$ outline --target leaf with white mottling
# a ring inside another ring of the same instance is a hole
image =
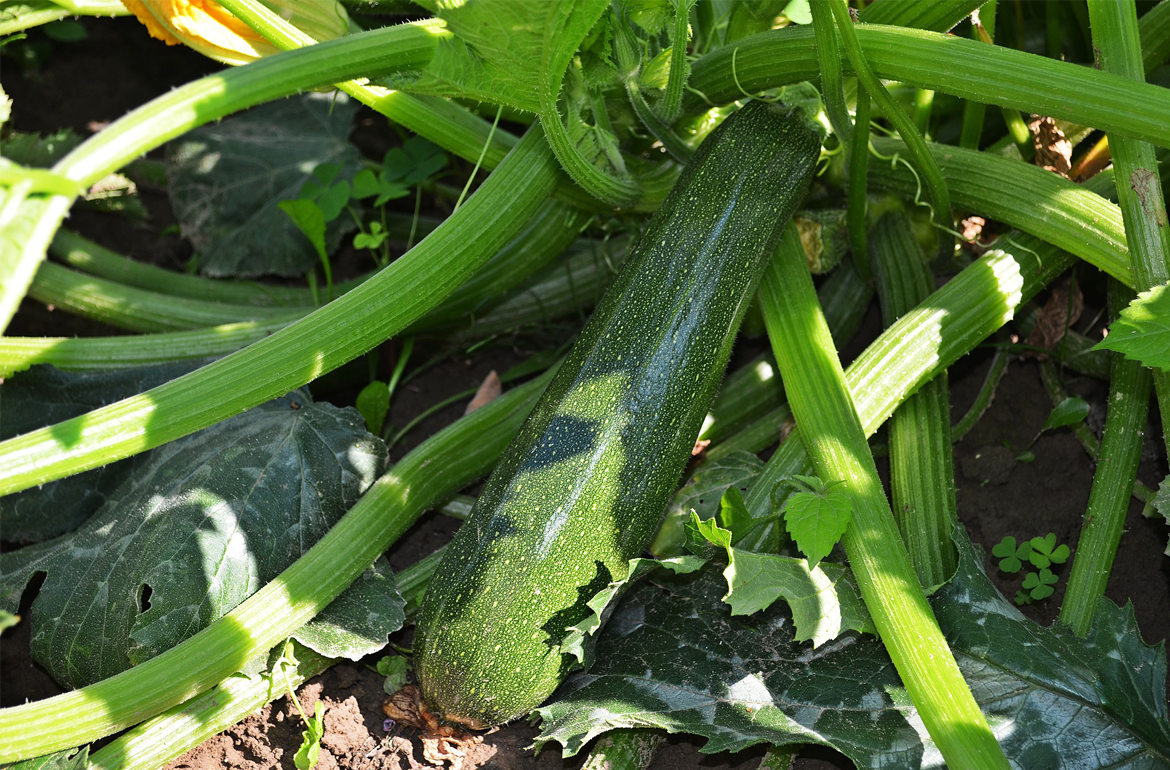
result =
[[[725,581],[711,568],[690,577],[656,578],[632,588],[602,633],[593,669],[571,677],[539,712],[545,723],[537,744],[556,739],[570,756],[596,735],[623,727],[654,727],[708,738],[702,752],[735,751],[760,743],[779,745],[815,743],[834,747],[864,769],[915,770],[944,766],[880,642],[872,638],[848,634],[815,650],[794,641],[792,622],[780,604],[747,618],[733,618],[721,599]],[[1150,770],[1170,766],[1170,729],[1166,706],[1166,663],[1164,646],[1143,644],[1131,611],[1102,600],[1089,639],[1079,639],[1066,627],[1044,628],[1024,618],[995,588],[982,572],[977,551],[961,535],[959,568],[954,579],[930,599],[961,669],[1016,770]]]
[[[47,573],[42,589],[32,606],[32,655],[63,684],[74,687],[98,681],[157,655],[223,616],[303,554],[346,512],[377,477],[386,463],[386,446],[366,432],[357,411],[312,403],[300,390],[155,450],[147,463],[121,484],[92,518],[75,533],[0,555],[0,608],[13,609],[34,573]]]
[[[184,236],[190,239],[198,253],[201,272],[213,276],[301,275],[320,261],[316,249],[278,204],[296,199],[318,164],[335,164],[340,167],[336,179],[348,183],[360,168],[360,154],[348,140],[357,105],[342,96],[312,93],[261,105],[213,124],[194,129],[167,146],[170,199]],[[327,251],[332,252],[354,225],[346,215],[329,224],[326,234]]]
[[[345,658],[356,661],[385,647],[388,635],[402,628],[405,621],[404,601],[397,588],[393,573],[384,557],[379,557],[375,564],[362,575],[310,622],[293,634],[293,638],[317,652],[331,658]]]

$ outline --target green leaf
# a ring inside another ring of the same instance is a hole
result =
[[[408,681],[408,671],[409,665],[407,659],[399,654],[391,656],[385,656],[378,661],[377,668],[378,674],[384,677],[383,687],[385,694],[392,695],[402,688]]]
[[[809,0],[791,0],[785,8],[783,13],[792,23],[800,25],[807,25],[812,23],[812,18],[811,11],[809,7]]]
[[[355,661],[375,653],[386,646],[388,635],[401,629],[405,622],[404,601],[397,588],[393,573],[384,557],[380,557],[377,561],[309,623],[293,634],[293,638],[315,651],[330,658],[344,658]]]
[[[0,611],[0,632],[15,625],[21,620],[18,616],[6,611]]]
[[[889,768],[912,770],[941,767],[941,761],[879,640],[850,634],[814,650],[795,642],[787,612],[779,605],[747,618],[733,618],[721,599],[726,583],[709,567],[690,577],[639,584],[628,593],[603,633],[592,670],[570,677],[550,702],[536,711],[544,720],[537,744],[558,740],[571,756],[594,736],[617,728],[653,727],[707,738],[702,752],[736,751],[760,743],[777,745],[822,744],[842,752],[862,770]],[[981,559],[964,535],[959,536],[960,565],[954,579],[931,597],[931,603],[963,673],[1014,767],[1050,770],[1140,770],[1166,766],[1170,753],[1170,723],[1167,719],[1164,646],[1149,647],[1141,641],[1132,612],[1103,600],[1087,640],[1060,625],[1044,628],[1024,618],[995,588],[978,567]]]
[[[149,659],[221,617],[289,566],[331,528],[379,475],[386,462],[386,446],[365,432],[357,411],[312,403],[303,392],[297,391],[155,450],[146,463],[112,492],[99,510],[76,533],[0,555],[0,608],[14,610],[29,579],[40,571],[47,575],[32,608],[32,655],[59,681],[71,688],[95,682]]]
[[[277,207],[287,215],[312,246],[320,262],[326,262],[328,258],[326,243],[326,220],[325,215],[320,206],[313,201],[304,199],[295,199],[278,202]]]
[[[664,522],[651,547],[652,553],[660,556],[677,554],[683,550],[686,541],[685,530],[693,510],[702,519],[712,518],[720,512],[723,498],[728,489],[733,487],[744,493],[763,468],[763,462],[754,454],[738,450],[716,460],[708,460],[699,465],[690,479],[676,492],[668,506]],[[772,523],[771,530],[777,530],[775,520],[771,518]]]
[[[354,236],[353,243],[354,248],[376,250],[385,242],[389,234],[383,230],[382,225],[378,222],[371,222],[369,228],[369,232],[360,232]]]
[[[309,179],[302,185],[297,199],[312,201],[318,205],[326,223],[333,222],[341,214],[351,197],[351,187],[348,181],[336,179],[343,168],[337,163],[318,164]]]
[[[0,421],[0,441],[83,414],[91,410],[139,393],[183,375],[209,362],[204,359],[106,371],[64,372],[49,366],[35,366],[5,380],[3,386],[3,417]],[[34,542],[56,536],[77,528],[99,509],[113,491],[146,460],[146,453],[7,496],[0,505],[0,529],[5,539],[14,542]]]
[[[88,758],[89,746],[84,746],[79,749],[69,749],[44,756],[38,757],[7,765],[5,770],[86,770],[89,766]]]
[[[1068,397],[1053,408],[1042,429],[1047,430],[1070,426],[1082,422],[1088,415],[1091,409],[1090,405],[1083,399],[1076,397]]]
[[[731,532],[717,526],[713,520],[700,521],[695,515],[691,520],[695,530],[712,543],[726,550],[728,565],[723,574],[729,589],[723,600],[731,606],[731,615],[751,615],[765,609],[782,598],[789,604],[795,626],[795,642],[812,640],[814,648],[851,630],[876,633],[849,569],[841,565],[824,562],[811,569],[805,559],[758,553],[731,547]]]
[[[359,393],[356,400],[356,407],[364,419],[368,431],[376,435],[381,435],[389,405],[390,393],[387,383],[375,380],[366,385]]]
[[[1092,349],[1110,349],[1146,366],[1170,372],[1170,284],[1162,284],[1142,293],[1122,311],[1119,318],[1113,323],[1107,336]]]
[[[301,275],[317,261],[319,251],[332,252],[354,225],[348,217],[334,219],[322,237],[323,247],[306,242],[296,226],[277,208],[280,202],[296,199],[316,169],[324,165],[338,168],[331,187],[349,183],[360,168],[360,154],[347,140],[357,105],[345,98],[313,93],[265,104],[216,123],[196,129],[167,146],[170,199],[184,236],[190,239],[200,257],[200,271],[212,276]],[[325,201],[331,210],[342,190],[336,190]]]
[[[320,747],[320,742],[324,732],[323,718],[324,714],[324,703],[319,699],[315,706],[315,713],[306,723],[301,745],[294,757],[294,764],[297,770],[310,770],[315,767],[319,759]]]
[[[852,514],[850,499],[841,482],[831,482],[827,486],[817,477],[793,476],[806,488],[791,495],[784,508],[784,517],[787,530],[813,567],[832,550],[847,528]]]
[[[1008,573],[1017,573],[1022,567],[1022,563],[1016,554],[1016,539],[1012,536],[1005,536],[1001,541],[992,548],[992,554],[1000,559],[998,567],[1002,571]]]
[[[23,166],[49,168],[80,144],[83,138],[71,129],[67,128],[43,136],[38,134],[31,133],[13,132],[5,137],[3,145],[3,154],[5,158]]]
[[[44,34],[54,41],[66,43],[82,41],[88,38],[88,34],[84,26],[78,21],[71,19],[63,19],[46,24],[41,27]]]
[[[409,187],[426,181],[441,171],[448,163],[448,157],[440,148],[421,137],[410,137],[399,147],[394,147],[387,151],[383,158],[382,185],[395,183]]]

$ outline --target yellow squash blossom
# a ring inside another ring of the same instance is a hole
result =
[[[209,57],[230,65],[243,64],[279,50],[213,0],[122,0],[123,4],[147,27],[151,35],[171,45],[184,44]],[[356,30],[343,7],[335,0],[263,0],[263,4],[317,40],[334,39]]]

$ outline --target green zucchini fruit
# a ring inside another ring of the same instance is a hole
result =
[[[781,231],[808,189],[819,151],[819,139],[798,110],[755,101],[727,118],[702,144],[645,231],[563,365],[493,473],[467,521],[454,538],[425,595],[415,645],[415,668],[425,705],[439,718],[480,729],[519,717],[546,700],[572,665],[559,647],[569,628],[589,615],[588,600],[612,581],[626,578],[630,560],[645,548],[685,467],[708,406],[726,367],[735,333]]]

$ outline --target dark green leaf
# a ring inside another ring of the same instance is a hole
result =
[[[292,637],[314,651],[331,658],[344,658],[356,661],[385,647],[389,634],[401,629],[405,621],[405,602],[398,591],[392,571],[384,557],[380,557],[374,564],[309,623],[298,630]]]
[[[84,26],[78,21],[71,19],[63,19],[46,24],[41,27],[42,31],[52,40],[65,43],[76,42],[87,39],[88,34]]]
[[[666,518],[651,548],[652,553],[661,556],[675,555],[683,550],[686,541],[685,530],[692,510],[702,519],[713,518],[720,510],[723,496],[729,488],[734,487],[742,493],[747,491],[752,481],[761,471],[764,462],[749,452],[737,451],[713,461],[709,460],[701,464],[690,479],[675,494],[667,508]]]
[[[376,435],[381,435],[385,419],[389,406],[390,393],[387,383],[375,380],[366,385],[359,393],[356,400],[356,407],[364,418],[367,430]]]
[[[1091,407],[1085,400],[1075,397],[1068,397],[1053,408],[1042,429],[1047,430],[1070,426],[1082,422],[1089,414]]]
[[[545,721],[537,744],[557,739],[573,755],[593,736],[621,727],[658,727],[708,738],[704,752],[742,749],[757,743],[830,745],[862,768],[935,769],[943,765],[879,641],[851,634],[814,650],[794,642],[792,623],[780,604],[747,618],[734,618],[720,600],[725,582],[709,567],[691,578],[655,579],[632,588],[601,636],[595,665],[588,673],[574,675],[539,713]],[[1102,600],[1089,638],[1080,640],[1065,626],[1042,627],[1024,618],[996,590],[979,568],[980,557],[963,535],[957,576],[930,599],[963,673],[1014,767],[1050,770],[1134,770],[1166,767],[1170,759],[1170,728],[1166,708],[1166,660],[1163,646],[1148,647],[1141,640],[1131,611]]]
[[[62,372],[50,366],[37,366],[6,379],[2,387],[3,418],[0,422],[0,440],[61,422],[167,382],[205,364],[209,360],[195,360],[150,366],[87,372]],[[113,490],[144,462],[149,453],[144,454],[7,496],[0,505],[0,529],[7,540],[18,542],[40,541],[72,530],[79,526],[101,506]]]
[[[1170,284],[1163,284],[1140,294],[1129,306],[1122,311],[1120,317],[1111,325],[1109,334],[1094,349],[1106,349],[1118,352],[1149,367],[1170,371]]]
[[[83,138],[72,130],[67,128],[42,136],[38,134],[13,132],[5,137],[3,145],[3,155],[7,159],[24,166],[48,168],[54,164],[82,142]]]
[[[190,239],[200,256],[200,270],[212,276],[301,275],[318,260],[318,250],[278,208],[280,202],[296,199],[315,168],[332,163],[339,169],[334,183],[348,183],[360,168],[360,155],[347,140],[357,106],[343,97],[313,93],[269,103],[190,132],[167,146],[171,201],[185,237]],[[325,252],[332,252],[354,225],[347,216],[333,220],[323,238]]]
[[[11,764],[5,766],[6,770],[85,770],[89,767],[88,756],[89,747],[85,746],[78,749],[69,749],[59,752]]]
[[[313,403],[300,390],[155,450],[147,462],[110,494],[101,509],[73,534],[0,555],[0,607],[13,609],[32,574],[46,572],[42,590],[32,606],[32,653],[63,685],[81,686],[118,673],[165,650],[222,616],[281,572],[328,531],[378,476],[387,458],[384,444],[364,431],[358,412]]]

